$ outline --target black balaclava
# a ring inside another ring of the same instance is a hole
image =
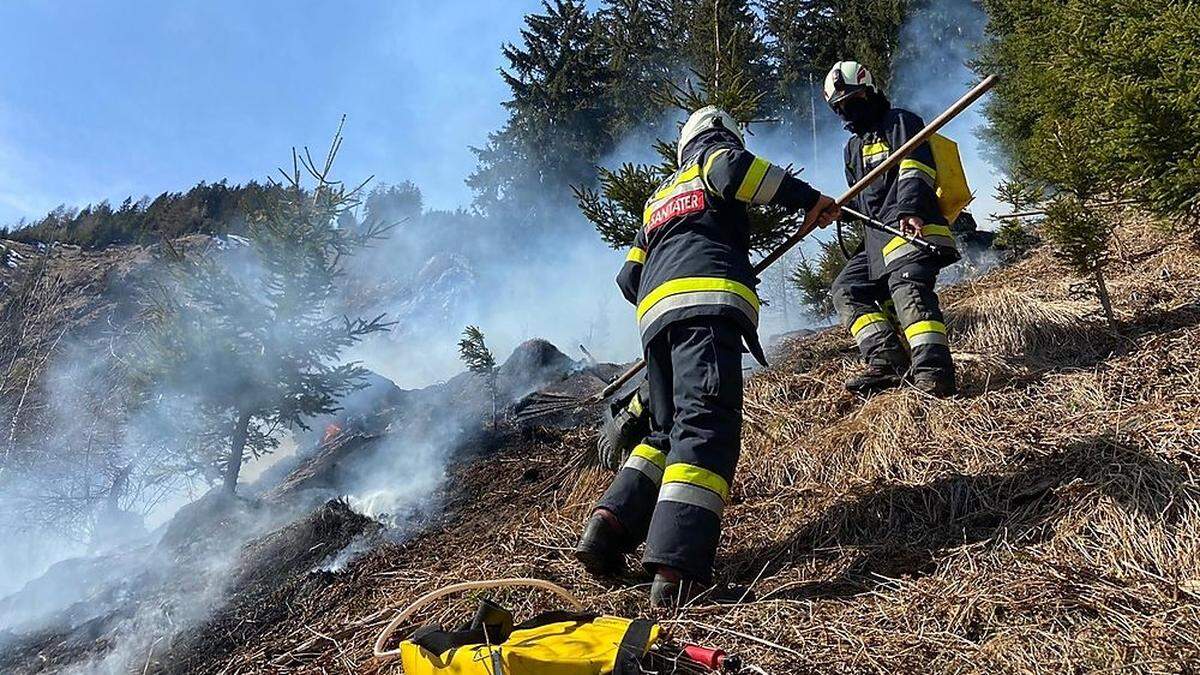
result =
[[[891,108],[890,102],[885,95],[873,90],[867,90],[865,97],[855,97],[847,100],[843,103],[839,112],[840,117],[847,122],[846,128],[857,135],[877,127],[884,114]]]

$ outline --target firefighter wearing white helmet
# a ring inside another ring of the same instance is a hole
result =
[[[738,144],[744,146],[744,139],[740,127],[729,113],[715,106],[707,106],[697,110],[691,114],[681,129],[680,138],[677,144],[677,161],[679,165],[683,165],[685,149],[691,141],[704,132],[714,129],[724,129],[736,138]]]
[[[907,379],[920,390],[938,396],[951,396],[956,390],[953,362],[937,294],[934,290],[939,269],[959,259],[949,227],[939,208],[935,188],[937,167],[927,141],[858,195],[854,207],[879,221],[897,225],[910,236],[919,236],[938,247],[938,255],[917,247],[902,238],[868,229],[861,250],[850,259],[832,285],[832,298],[843,325],[853,334],[866,368],[845,384],[848,389],[865,394],[900,385]],[[910,111],[895,107],[878,89],[870,72],[856,61],[840,61],[832,67],[823,84],[827,103],[844,121],[851,134],[844,151],[847,183],[856,183],[924,127],[923,119]],[[892,303],[905,339],[897,333],[883,308]]]
[[[824,81],[824,94],[826,102],[831,106],[835,106],[848,97],[866,91],[876,91],[873,77],[867,68],[854,61],[840,61],[831,68]]]
[[[755,290],[757,279],[749,258],[750,224],[748,206],[769,204],[806,213],[808,226],[825,226],[839,214],[832,200],[782,168],[747,151],[739,125],[726,111],[710,106],[695,111],[680,130],[677,170],[657,187],[645,203],[642,224],[616,281],[625,297],[634,305],[646,361],[651,419],[649,435],[633,449],[586,525],[575,554],[590,572],[604,576],[622,568],[625,555],[645,541],[644,567],[655,575],[651,590],[651,604],[666,606],[686,603],[711,580],[722,518],[739,455],[742,418],[742,345],[762,362],[763,356],[757,335],[760,302]]]

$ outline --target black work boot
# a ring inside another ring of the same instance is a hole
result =
[[[734,585],[712,586],[684,579],[673,579],[656,572],[650,591],[650,603],[653,608],[679,608],[691,604],[707,605],[712,604],[721,604],[728,605],[755,601],[755,596],[752,590],[747,587]]]
[[[954,370],[935,370],[933,371],[919,371],[913,375],[913,386],[926,394],[940,398],[946,398],[954,396],[957,392]]]
[[[606,517],[598,513],[593,513],[585,524],[581,538],[575,550],[575,556],[592,576],[612,576],[620,574],[625,568],[625,555],[629,550],[627,534],[615,523],[615,516]]]
[[[900,386],[902,382],[901,370],[894,366],[883,364],[869,364],[860,373],[846,381],[844,385],[846,389],[857,394],[866,395],[883,391]]]

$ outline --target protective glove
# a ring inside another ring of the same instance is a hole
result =
[[[602,431],[597,440],[597,462],[599,466],[615,471],[618,470],[622,462],[621,451],[614,445],[613,440],[609,434]]]
[[[648,385],[643,384],[633,395],[616,403],[609,411],[597,442],[597,454],[598,464],[615,471],[622,466],[634,446],[645,437],[649,430],[649,411],[644,402],[648,397]]]

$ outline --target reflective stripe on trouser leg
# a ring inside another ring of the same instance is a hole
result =
[[[905,330],[905,335],[910,347],[914,349],[929,345],[936,345],[949,346],[945,325],[942,321],[928,320],[923,320],[908,326]]]
[[[635,447],[596,506],[612,512],[622,524],[634,542],[639,542],[644,539],[655,505],[665,465],[665,454],[644,442]]]
[[[672,416],[670,352],[665,340],[657,340],[646,349],[646,369],[650,393],[651,433],[646,439],[632,450],[629,457],[606,492],[596,505],[612,512],[625,527],[631,540],[639,543],[645,538],[656,503],[659,487],[666,464],[665,453],[669,440],[669,424]]]
[[[869,346],[873,340],[886,339],[882,334],[894,332],[885,313],[873,311],[855,317],[850,326],[850,333],[863,353],[869,352]]]
[[[712,511],[719,519],[723,514],[725,505],[729,497],[729,485],[725,478],[702,467],[684,463],[670,465],[664,475],[664,481],[659,492],[659,501],[669,501],[696,506]]]
[[[649,479],[657,486],[661,486],[666,465],[665,454],[656,448],[646,443],[641,443],[632,450],[621,470],[631,470],[639,472]]]
[[[887,289],[883,281],[871,281],[869,273],[869,259],[866,251],[853,256],[834,281],[831,290],[833,302],[842,324],[853,336],[864,360],[870,363],[899,365],[903,360],[903,348],[891,323],[879,307],[879,302],[887,300]]]
[[[900,323],[904,327],[905,337],[911,350],[913,372],[944,370],[953,368],[948,338],[937,295],[934,290],[938,268],[918,263],[903,266],[888,276],[888,283]]]
[[[703,582],[710,580],[720,533],[720,524],[740,450],[742,394],[741,337],[737,324],[728,319],[699,318],[674,324],[664,331],[671,348],[674,413],[663,482],[647,536],[644,562],[649,569],[663,564],[681,571],[687,578]]]

